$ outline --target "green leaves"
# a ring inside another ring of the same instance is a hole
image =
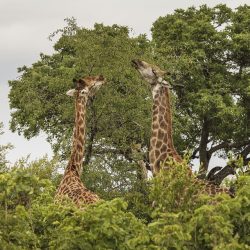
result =
[[[0,228],[0,245],[1,249],[37,249],[38,243],[38,237],[34,233],[30,224],[31,220],[30,215],[26,209],[22,206],[17,206],[14,211],[4,214],[4,210],[0,210],[1,223]]]
[[[224,5],[218,5],[213,8],[204,5],[199,8],[189,8],[186,10],[177,10],[172,14],[159,18],[153,25],[152,31],[153,41],[156,45],[155,50],[155,57],[164,68],[168,69],[173,75],[172,79],[175,83],[184,84],[184,89],[177,90],[175,117],[178,123],[178,117],[189,116],[192,121],[193,126],[186,128],[185,126],[178,128],[176,136],[178,142],[177,147],[183,148],[190,147],[190,139],[193,143],[195,148],[199,151],[200,160],[203,165],[205,170],[207,170],[211,155],[208,149],[209,148],[208,141],[213,142],[214,145],[219,144],[225,141],[239,142],[248,138],[250,130],[245,128],[248,123],[249,111],[245,108],[249,106],[249,98],[246,97],[249,83],[249,60],[250,56],[249,51],[249,5],[241,6],[234,11]],[[243,146],[233,149],[238,152],[244,150]],[[219,148],[225,153],[229,150],[226,148]],[[208,156],[205,160],[204,155],[201,151],[206,152]],[[188,138],[189,140],[183,141],[183,136]],[[244,99],[244,104],[240,101]]]
[[[21,162],[8,172],[0,175],[0,249],[118,249],[223,249],[248,249],[250,242],[250,192],[250,178],[246,175],[239,177],[236,182],[236,197],[232,199],[227,196],[220,195],[213,198],[198,195],[200,187],[194,181],[187,172],[187,163],[175,163],[171,160],[167,161],[168,170],[164,170],[156,177],[147,183],[145,182],[144,193],[138,193],[130,189],[125,201],[121,198],[116,198],[109,201],[101,201],[93,205],[89,205],[79,209],[69,200],[62,203],[54,203],[54,192],[57,185],[57,179],[54,170],[57,165],[55,160],[49,161],[45,159],[41,159],[32,163]]]
[[[9,150],[13,148],[13,145],[12,145],[9,143],[5,145],[0,145],[0,173],[7,172],[8,168],[8,161],[6,159],[6,155]],[[0,122],[0,136],[4,133],[3,130],[3,124],[4,123]]]
[[[10,95],[11,108],[15,109],[12,115],[11,129],[23,134],[28,139],[42,131],[47,134],[47,139],[52,145],[53,149],[63,160],[67,159],[70,152],[72,134],[74,123],[74,109],[73,100],[65,95],[66,91],[72,87],[72,79],[89,75],[104,75],[108,83],[100,89],[95,97],[89,101],[87,113],[87,139],[85,165],[91,164],[94,168],[93,180],[90,175],[86,177],[88,187],[94,187],[94,191],[105,190],[111,193],[119,185],[120,187],[115,193],[122,193],[129,187],[133,186],[136,180],[135,163],[132,157],[131,144],[140,143],[144,148],[148,147],[150,131],[150,106],[149,91],[141,81],[137,73],[131,66],[132,59],[146,55],[149,50],[149,43],[145,36],[141,35],[137,37],[131,38],[127,27],[115,25],[111,26],[105,26],[101,24],[95,24],[94,29],[78,28],[72,19],[70,22],[66,28],[58,31],[61,36],[54,46],[56,51],[52,56],[41,54],[40,60],[29,67],[24,67],[20,70],[22,74],[20,80],[10,81],[11,90]],[[95,176],[101,177],[104,173],[103,183],[97,183]],[[124,174],[128,174],[128,181],[124,181]],[[114,176],[109,177],[111,168]],[[97,186],[101,187],[95,190]]]
[[[176,249],[222,249],[223,245],[226,249],[235,246],[235,249],[248,249],[249,239],[249,198],[248,200],[249,192],[248,186],[249,184],[249,176],[240,177],[237,181],[237,194],[234,199],[221,195],[213,198],[203,197],[198,195],[199,190],[199,186],[191,180],[187,172],[185,164],[178,165],[173,168],[173,164],[168,162],[169,171],[162,171],[154,180],[151,189],[150,198],[154,200],[154,210],[152,214],[153,220],[148,226],[151,239],[158,248],[163,249],[167,249],[171,248]]]
[[[109,202],[103,202],[86,208],[86,210],[77,210],[70,216],[64,217],[60,224],[57,222],[57,228],[53,231],[52,238],[53,239],[50,243],[50,249],[64,249],[75,248],[84,249],[88,248],[95,249],[134,249],[139,245],[139,241],[134,239],[140,236],[145,229],[145,225],[144,225],[130,213],[126,212],[126,208],[127,206],[125,202],[119,199],[115,199]]]
[[[33,199],[39,194],[43,192],[46,188],[50,189],[50,185],[51,185],[50,181],[41,180],[36,175],[32,174],[27,170],[23,169],[17,169],[10,172],[1,174],[0,175],[0,181],[1,205],[8,209],[12,209],[18,205],[22,205],[28,207],[30,206]]]

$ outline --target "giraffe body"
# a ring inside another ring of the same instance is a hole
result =
[[[70,199],[78,206],[97,202],[99,199],[98,195],[95,194],[87,189],[82,182],[80,178],[82,168],[82,164],[84,155],[85,144],[86,130],[86,109],[87,103],[89,96],[93,96],[95,91],[105,82],[104,78],[101,76],[96,77],[89,77],[82,79],[80,79],[77,83],[76,89],[72,89],[66,93],[69,95],[75,96],[75,124],[73,138],[73,142],[71,154],[70,159],[67,166],[63,177],[56,194],[56,199],[61,200],[67,197]]]
[[[133,60],[132,62],[134,67],[136,68],[145,80],[151,85],[151,89],[153,98],[152,123],[151,130],[151,134],[149,154],[149,158],[151,169],[154,175],[155,175],[159,172],[161,168],[168,169],[168,166],[164,165],[168,158],[173,158],[177,162],[182,162],[182,158],[177,152],[174,146],[172,134],[172,117],[171,113],[170,92],[170,87],[169,83],[163,80],[163,76],[166,72],[163,71],[156,66],[151,65],[146,62],[138,60]],[[201,193],[205,193],[212,196],[219,193],[226,193],[231,196],[233,195],[228,189],[217,186],[212,183],[195,178],[194,183],[200,184],[201,189]],[[194,175],[189,167],[186,172],[190,177]]]
[[[171,157],[178,162],[182,160],[180,156],[174,147],[172,135],[172,121],[170,105],[170,97],[169,88],[164,85],[156,84],[153,88],[153,110],[152,119],[151,134],[149,155],[149,159],[151,168],[154,174],[156,174],[159,172],[161,163],[165,161],[167,157]]]

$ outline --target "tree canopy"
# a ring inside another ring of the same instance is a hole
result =
[[[111,27],[98,24],[91,30],[77,27],[73,20],[69,20],[68,27],[62,30],[58,30],[61,36],[54,46],[56,53],[51,56],[41,54],[41,59],[30,67],[23,67],[19,69],[22,76],[19,80],[10,81],[11,90],[10,95],[11,108],[15,108],[12,117],[11,129],[23,134],[28,138],[36,135],[41,131],[46,132],[55,152],[60,153],[64,160],[68,157],[72,132],[74,121],[73,100],[65,95],[66,91],[71,88],[73,78],[79,76],[103,74],[109,82],[88,105],[87,143],[85,159],[85,165],[91,164],[92,173],[93,168],[99,171],[106,186],[93,182],[92,186],[100,186],[100,190],[105,190],[112,174],[113,183],[110,188],[120,187],[124,189],[135,181],[135,162],[132,157],[132,148],[134,144],[140,144],[144,147],[148,147],[148,142],[150,131],[150,108],[149,91],[141,81],[139,77],[130,65],[132,58],[146,56],[149,44],[144,35],[134,38],[130,38],[128,28],[115,25]],[[123,173],[128,175],[125,181]]]
[[[247,156],[250,151],[250,132],[249,125],[250,121],[249,110],[250,105],[249,98],[249,70],[250,46],[249,42],[250,30],[249,20],[250,16],[250,9],[247,5],[238,7],[235,11],[223,5],[218,5],[212,9],[205,5],[197,9],[193,7],[186,10],[178,9],[172,14],[160,18],[153,23],[152,31],[153,41],[155,45],[156,55],[164,66],[174,75],[171,80],[184,85],[183,89],[177,90],[176,111],[176,128],[178,132],[177,146],[181,145],[183,149],[188,148],[193,149],[193,157],[199,157],[202,165],[202,170],[207,171],[210,159],[214,153],[224,154],[232,150],[242,155],[247,165]]]
[[[148,40],[145,35],[130,37],[129,28],[117,25],[107,26],[97,23],[93,29],[79,28],[74,19],[67,19],[68,25],[52,34],[51,39],[59,34],[59,40],[54,44],[55,52],[52,56],[41,54],[39,61],[28,67],[24,66],[19,69],[20,79],[11,81],[10,103],[12,110],[11,130],[23,133],[26,139],[36,135],[41,131],[45,132],[55,152],[59,153],[66,159],[69,151],[73,120],[73,101],[65,96],[65,91],[70,88],[72,79],[78,76],[104,74],[109,83],[88,106],[88,134],[85,164],[105,165],[119,172],[120,165],[130,173],[137,161],[133,158],[133,145],[140,145],[143,159],[147,159],[147,152],[150,134],[150,116],[151,96],[149,90],[129,64],[132,58],[141,58],[154,63],[171,73],[169,81],[184,85],[174,91],[174,132],[175,144],[179,152],[189,149],[193,152],[192,158],[200,158],[201,170],[207,171],[211,157],[216,153],[223,157],[231,150],[244,158],[245,165],[249,160],[250,143],[249,116],[249,57],[250,53],[249,42],[249,6],[245,5],[233,10],[221,4],[211,9],[205,5],[199,8],[177,9],[174,13],[157,19],[152,26],[152,41]]]

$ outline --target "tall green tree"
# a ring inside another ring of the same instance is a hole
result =
[[[90,187],[99,188],[100,192],[110,193],[124,190],[136,183],[137,162],[133,157],[132,151],[133,145],[139,144],[144,148],[148,147],[150,128],[150,108],[149,91],[144,85],[135,71],[130,65],[133,58],[147,56],[149,43],[144,35],[132,38],[129,35],[129,28],[115,25],[111,26],[105,26],[97,23],[92,30],[78,27],[74,19],[69,19],[67,27],[52,34],[51,38],[59,34],[61,38],[54,44],[55,52],[52,56],[41,54],[39,61],[28,67],[24,66],[18,70],[21,74],[21,79],[10,81],[11,91],[9,96],[11,108],[15,110],[12,114],[11,129],[23,134],[27,138],[33,137],[43,130],[48,136],[48,141],[52,144],[54,151],[60,154],[65,159],[69,156],[70,142],[74,121],[74,100],[65,95],[66,91],[72,87],[72,79],[89,75],[96,75],[103,74],[108,82],[102,89],[95,98],[91,100],[88,106],[87,133],[87,142],[85,160],[86,169],[84,179]],[[95,178],[101,174],[101,178]]]
[[[175,130],[176,146],[180,151],[188,147],[193,151],[192,158],[200,158],[201,172],[206,172],[211,158],[214,154],[225,156],[230,149],[243,157],[245,164],[249,163],[250,143],[250,115],[249,111],[250,103],[250,59],[250,6],[245,5],[233,10],[223,5],[218,5],[213,8],[204,5],[199,8],[178,9],[173,13],[157,19],[152,28],[152,34],[156,60],[172,74],[171,81],[184,85],[183,89],[176,90]]]
[[[51,38],[60,36],[54,46],[55,52],[52,56],[41,54],[39,60],[30,67],[25,66],[19,69],[21,76],[18,80],[10,81],[11,91],[9,96],[11,108],[15,110],[12,114],[11,129],[23,134],[28,139],[42,132],[46,133],[54,151],[60,154],[63,159],[67,159],[74,120],[73,100],[65,96],[65,92],[71,87],[72,79],[88,75],[103,74],[109,82],[88,105],[88,124],[84,179],[88,186],[106,194],[119,193],[136,184],[140,178],[138,164],[139,158],[146,158],[150,134],[151,106],[150,91],[130,65],[131,59],[139,57],[157,64],[171,73],[170,81],[184,85],[183,88],[176,89],[174,96],[174,119],[175,143],[179,152],[188,148],[193,151],[192,158],[199,158],[202,165],[200,171],[206,173],[211,158],[215,153],[225,157],[230,149],[243,157],[245,165],[249,162],[250,143],[249,78],[249,6],[245,5],[233,10],[221,4],[211,9],[205,5],[198,8],[178,9],[173,14],[161,17],[152,26],[152,41],[148,41],[144,35],[130,37],[128,28],[116,25],[108,26],[97,24],[91,29],[78,27],[74,19],[68,19],[68,25],[52,34]],[[133,145],[140,148],[139,157],[133,154]]]

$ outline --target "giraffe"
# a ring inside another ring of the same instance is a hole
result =
[[[159,171],[161,162],[165,161],[168,157],[172,157],[175,161],[179,162],[183,161],[181,157],[177,152],[174,146],[172,134],[172,122],[171,109],[170,98],[169,83],[162,79],[166,71],[163,71],[157,67],[149,64],[143,61],[137,60],[132,60],[133,64],[136,69],[140,72],[144,79],[150,83],[153,97],[153,110],[152,117],[151,134],[149,154],[149,161],[152,172],[155,176]]]
[[[170,92],[170,84],[162,78],[167,73],[158,67],[150,64],[144,61],[139,60],[135,59],[137,60],[132,60],[132,65],[150,85],[153,98],[153,107],[152,118],[151,133],[149,155],[149,160],[150,166],[154,176],[160,171],[162,165],[169,157],[178,162],[182,162],[182,157],[179,155],[174,146],[172,134],[172,117],[171,113]],[[218,193],[227,193],[232,196],[233,194],[226,188],[219,187],[211,183],[200,180],[196,178],[195,181],[200,184],[204,187],[204,192],[210,195],[214,195]],[[190,176],[193,175],[191,168],[188,168],[187,172]]]
[[[86,128],[86,107],[89,97],[92,97],[105,81],[103,76],[90,76],[77,80],[73,80],[77,88],[68,91],[67,95],[75,97],[75,123],[73,137],[73,141],[71,153],[69,161],[65,170],[64,175],[58,188],[56,194],[56,200],[62,200],[66,196],[69,198],[79,207],[85,204],[96,203],[100,198],[95,194],[87,189],[81,181],[80,177],[81,173],[83,159],[85,146]]]

